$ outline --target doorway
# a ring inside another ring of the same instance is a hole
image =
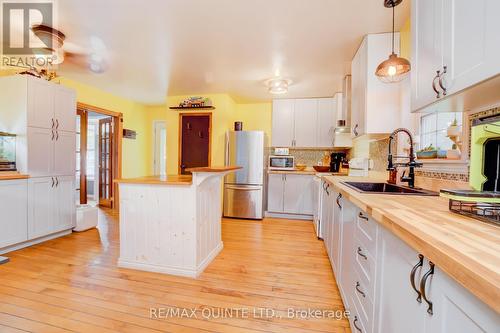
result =
[[[154,132],[153,136],[154,148],[153,157],[154,175],[166,176],[167,151],[166,153],[167,146],[166,143],[166,137],[167,133],[166,126],[166,121],[156,120],[153,123]]]
[[[210,166],[211,156],[212,113],[199,113],[195,114],[191,113],[180,113],[179,118],[179,174],[191,174],[185,169],[195,167],[203,167]]]
[[[122,130],[122,121],[123,117],[121,113],[111,111],[83,104],[78,102],[77,117],[77,184],[79,184],[79,204],[85,204],[98,205],[104,207],[118,209],[118,186],[114,184],[113,180],[121,177],[121,152]]]

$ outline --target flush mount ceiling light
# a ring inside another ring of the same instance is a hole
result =
[[[400,4],[403,0],[384,0],[384,6],[387,8],[392,8],[393,13],[392,18],[392,52],[388,59],[381,63],[376,69],[375,74],[379,79],[381,81],[385,83],[392,83],[399,82],[406,78],[409,73],[411,69],[411,64],[407,59],[400,57],[394,52],[394,40],[395,30],[394,26],[395,16],[395,7]]]
[[[280,77],[276,77],[266,81],[266,84],[268,88],[269,93],[274,94],[284,94],[288,92],[288,87],[292,82],[291,80],[282,78]]]

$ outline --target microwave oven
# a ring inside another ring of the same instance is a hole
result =
[[[294,157],[289,155],[285,156],[275,155],[270,155],[269,158],[268,168],[271,170],[292,170],[295,168],[295,164]]]

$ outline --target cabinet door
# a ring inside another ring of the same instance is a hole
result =
[[[54,225],[53,232],[57,232],[73,228],[76,217],[76,205],[74,180],[74,176],[57,176],[56,178],[54,207],[56,216]]]
[[[295,141],[294,145],[298,147],[317,147],[317,134],[318,130],[317,126],[318,108],[318,99],[297,99],[295,102],[295,130],[294,135]]]
[[[52,129],[55,124],[54,113],[54,84],[42,79],[32,78],[28,78],[28,113],[27,118],[28,126]]]
[[[340,262],[341,269],[340,271],[340,275],[336,277],[339,282],[339,288],[342,294],[346,309],[354,309],[354,305],[351,303],[355,292],[354,289],[355,281],[356,277],[354,269],[355,257],[356,252],[354,240],[354,231],[356,221],[354,216],[357,209],[349,200],[343,200],[341,204],[342,206],[342,237],[341,250],[342,256]]]
[[[269,174],[268,181],[268,212],[276,212],[278,213],[283,212],[284,174]]]
[[[284,99],[280,100],[273,100],[272,121],[272,147],[289,147],[293,145],[294,137],[294,100],[290,99]]]
[[[54,164],[54,147],[55,131],[50,129],[30,127],[27,128],[28,155],[28,165],[27,172],[32,177],[45,177],[53,174]],[[73,156],[76,154],[73,151]]]
[[[333,223],[332,240],[332,256],[333,268],[336,276],[341,276],[341,267],[342,245],[342,233],[343,217],[342,210],[343,200],[339,197],[339,193],[335,192],[333,195],[333,210],[332,219]]]
[[[283,205],[285,213],[296,214],[312,215],[312,200],[314,187],[313,178],[315,176],[309,175],[301,175],[285,174],[284,201]]]
[[[380,283],[378,293],[377,291],[379,301],[378,312],[378,328],[374,331],[381,332],[410,332],[417,333],[424,332],[424,314],[426,310],[424,303],[416,302],[417,294],[412,288],[410,282],[410,274],[414,265],[419,262],[418,253],[409,247],[402,241],[390,232],[382,228],[381,247],[381,254],[379,258],[380,272]],[[415,282],[418,288],[419,282],[423,271],[429,268],[424,263],[424,267],[418,269],[415,278]]]
[[[367,83],[367,43],[366,38],[364,38],[355,56],[352,61],[351,68],[352,75],[351,104],[351,131],[353,138],[365,134],[365,119],[366,105]]]
[[[54,200],[55,182],[53,181],[53,177],[47,177],[43,178],[30,178],[28,181],[28,238],[33,239],[51,234],[55,224],[56,216],[54,208],[55,206]]]
[[[412,1],[412,67],[411,75],[412,85],[412,110],[416,110],[433,102],[437,99],[435,91],[433,89],[433,81],[437,88],[439,84],[437,80],[434,82],[437,70],[442,70],[442,24],[443,0],[421,0],[417,1]]]
[[[73,132],[55,131],[54,150],[54,175],[74,175],[76,171],[75,169],[76,161],[76,134]]]
[[[0,219],[0,248],[16,244],[27,240],[28,235],[27,226],[28,221],[27,216],[27,204],[28,200],[27,195],[27,180],[14,180],[12,181],[0,181],[0,212],[2,212],[2,216]]]
[[[431,289],[430,299],[433,303],[433,315],[426,314],[426,333],[457,332],[477,333],[488,332],[497,332],[500,327],[500,316],[485,304],[465,289],[437,267],[436,267],[431,284],[427,289]]]
[[[339,97],[334,98],[330,98],[318,99],[318,105],[317,128],[317,147],[333,147],[334,130],[336,126],[337,111],[337,107],[336,98],[341,98]]]
[[[500,36],[498,32],[498,15],[500,11],[500,0],[477,0],[473,1],[453,0],[444,0],[443,15],[443,66],[447,66],[446,85],[449,94],[462,90],[500,73]]]
[[[55,86],[55,98],[54,102],[55,106],[54,109],[55,127],[60,131],[76,132],[76,96],[74,91],[65,87],[61,86]]]
[[[321,236],[323,239],[326,250],[327,248],[327,252],[329,251],[328,246],[329,242],[328,241],[329,234],[327,229],[329,225],[330,213],[329,197],[328,192],[325,190],[327,182],[322,181],[321,186],[322,191],[321,192],[321,209],[320,222]]]

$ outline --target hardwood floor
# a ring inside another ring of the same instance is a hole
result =
[[[0,332],[218,332],[350,332],[347,319],[327,318],[333,312],[323,312],[321,318],[291,318],[287,309],[321,309],[342,312],[343,306],[323,244],[317,240],[310,222],[270,219],[260,222],[224,219],[222,228],[224,249],[198,279],[186,278],[117,268],[116,264],[119,253],[119,232],[118,217],[110,211],[101,211],[99,229],[71,235],[7,254],[11,262],[0,267]],[[169,309],[179,309],[179,315],[171,317],[161,316]],[[196,316],[190,316],[192,311],[183,309],[196,309]],[[265,317],[265,309],[273,316]]]

